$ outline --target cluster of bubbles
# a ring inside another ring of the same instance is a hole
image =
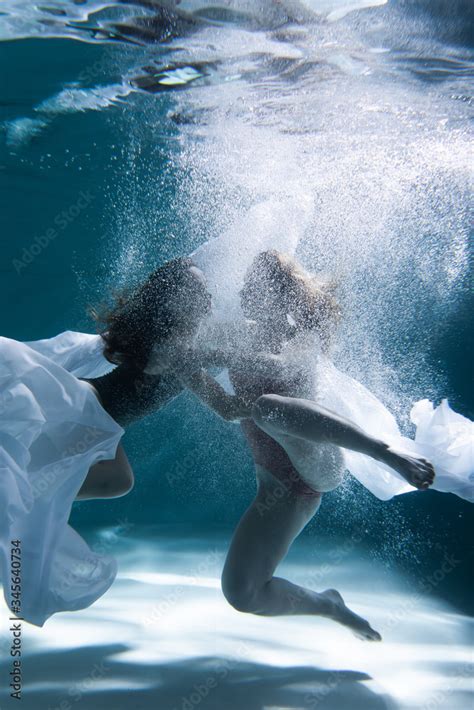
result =
[[[297,256],[308,270],[334,277],[343,317],[334,351],[336,364],[367,386],[391,408],[407,431],[410,404],[421,397],[450,396],[450,384],[432,353],[466,295],[468,280],[469,206],[472,156],[468,130],[468,103],[458,100],[465,87],[453,92],[458,77],[451,75],[448,85],[414,76],[399,59],[401,40],[385,9],[367,11],[385,42],[382,46],[369,42],[363,15],[347,16],[342,23],[304,23],[278,34],[239,28],[234,25],[206,28],[176,45],[180,60],[195,66],[202,59],[220,66],[218,73],[168,98],[143,97],[139,115],[133,106],[127,118],[130,170],[120,187],[122,208],[116,218],[123,221],[115,272],[127,281],[141,257],[143,266],[190,251],[207,276],[217,318],[231,320],[241,317],[238,294],[247,268],[257,253],[271,247]],[[338,493],[350,502],[353,488]],[[139,152],[141,168],[133,168]],[[416,22],[429,22],[420,15]]]

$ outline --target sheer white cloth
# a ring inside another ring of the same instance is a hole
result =
[[[336,368],[328,359],[320,359],[317,372],[318,384],[318,403],[348,418],[370,434],[383,440],[400,450],[427,458],[434,466],[436,475],[432,489],[455,494],[474,503],[474,423],[450,408],[448,401],[444,399],[437,408],[427,399],[416,402],[412,407],[410,414],[411,421],[416,425],[415,440],[402,436],[395,418],[380,400],[359,382]],[[387,500],[398,494],[416,490],[393,470],[359,453],[344,450],[345,463],[351,474],[378,498]]]
[[[67,331],[54,338],[26,343],[0,336],[0,510],[0,578],[3,583],[5,599],[10,608],[30,623],[40,626],[55,612],[77,610],[89,606],[109,588],[116,575],[116,562],[111,556],[96,554],[68,523],[72,504],[91,466],[100,459],[113,459],[124,431],[102,407],[90,386],[77,378],[103,374],[112,368],[102,355],[100,336]],[[12,589],[11,543],[19,539],[21,547],[21,590]]]

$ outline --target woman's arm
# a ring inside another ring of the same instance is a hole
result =
[[[244,402],[241,398],[227,393],[219,383],[205,370],[203,369],[190,373],[181,372],[177,375],[182,384],[196,395],[203,402],[225,420],[229,421],[242,419],[250,416],[251,405]]]
[[[287,373],[288,366],[280,355],[261,351],[257,352],[247,353],[236,350],[223,350],[219,349],[211,350],[199,350],[193,349],[181,354],[180,357],[181,365],[189,370],[196,369],[196,367],[207,368],[211,367],[224,368],[228,368],[236,372],[250,372],[254,375],[268,376],[270,371],[274,379],[282,379]]]
[[[200,353],[191,348],[183,348],[173,342],[164,344],[155,345],[146,370],[147,374],[169,374],[202,400],[205,404],[223,418],[228,421],[244,418],[250,416],[250,405],[246,405],[242,400],[235,396],[228,394],[224,389],[203,367],[203,360],[209,366],[222,364],[220,358],[209,358],[205,360]]]
[[[115,458],[111,460],[100,460],[90,468],[88,473],[81,487],[76,496],[76,500],[85,500],[120,497],[126,495],[133,488],[134,482],[134,474],[122,445],[119,443],[116,453]]]

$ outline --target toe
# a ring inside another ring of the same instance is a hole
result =
[[[376,631],[371,628],[369,630],[363,631],[355,632],[355,634],[359,639],[367,641],[381,641],[382,639],[381,635]]]

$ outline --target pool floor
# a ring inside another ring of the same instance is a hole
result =
[[[172,530],[158,539],[138,531],[126,539],[112,529],[101,531],[95,541],[119,560],[119,575],[111,588],[94,606],[78,612],[57,614],[42,629],[23,624],[22,710],[136,709],[181,710],[242,710],[333,709],[466,710],[472,706],[472,620],[450,609],[446,603],[433,596],[425,598],[413,592],[402,575],[387,571],[349,548],[335,550],[319,549],[316,557],[312,541],[302,541],[278,571],[294,581],[318,588],[337,587],[354,610],[366,617],[383,636],[383,642],[371,644],[357,640],[349,631],[327,620],[309,617],[265,618],[238,613],[229,606],[221,593],[219,578],[227,542],[224,536],[184,536]],[[3,660],[0,666],[2,677],[1,708],[15,707],[5,687],[11,662]],[[1,604],[2,629],[6,629],[7,608]]]

